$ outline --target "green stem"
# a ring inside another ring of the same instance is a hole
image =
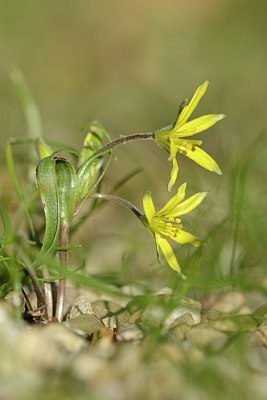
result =
[[[154,140],[155,138],[155,133],[147,132],[149,133],[138,133],[130,135],[120,137],[111,142],[108,143],[100,148],[94,153],[92,154],[91,158],[95,158],[100,156],[106,153],[116,147],[125,143],[138,140]]]
[[[56,318],[58,322],[62,322],[64,313],[65,294],[66,288],[66,279],[61,279],[58,283],[57,293],[56,306]],[[58,245],[61,247],[66,247],[68,246],[69,238],[69,225],[67,224],[62,223],[60,228]],[[68,250],[59,250],[58,252],[60,264],[66,268],[67,268],[68,264]]]
[[[144,215],[137,207],[127,200],[115,195],[98,193],[95,193],[90,195],[91,198],[96,198],[109,201],[113,201],[122,206],[128,209],[134,213],[139,219],[143,217]]]

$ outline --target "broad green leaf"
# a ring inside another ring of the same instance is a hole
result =
[[[58,235],[61,223],[69,225],[73,217],[75,204],[77,180],[76,174],[73,165],[63,158],[53,156],[42,159],[37,166],[36,179],[40,192],[45,214],[46,226],[42,249],[40,253],[45,254],[55,249],[55,245],[57,244]]]
[[[61,223],[65,225],[65,226],[69,226],[72,220],[74,214],[76,198],[77,181],[77,177],[76,172],[72,164],[63,158],[53,157],[55,164],[55,168],[57,180],[58,193],[59,199],[59,207]]]
[[[36,173],[36,181],[40,191],[41,199],[44,208],[46,225],[42,249],[41,250],[41,255],[48,253],[52,251],[57,241],[59,231],[60,223],[59,197],[58,190],[58,185],[55,167],[55,161],[52,157],[48,157],[43,159],[38,163]],[[35,264],[40,265],[40,260],[36,260]]]

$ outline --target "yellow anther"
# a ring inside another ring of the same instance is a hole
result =
[[[183,141],[182,143],[182,147],[183,146],[185,150],[192,150],[193,146],[193,144],[187,141]]]

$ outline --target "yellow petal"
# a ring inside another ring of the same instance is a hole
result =
[[[206,130],[214,125],[219,121],[223,119],[226,116],[223,114],[208,114],[210,115],[205,115],[188,122],[186,122],[183,126],[178,129],[174,128],[173,132],[177,133],[179,137],[184,137],[191,136]]]
[[[178,165],[176,158],[173,158],[172,163],[173,161],[173,165],[170,177],[168,184],[168,191],[171,192],[172,188],[174,185],[177,179],[178,173],[179,168]]]
[[[172,215],[173,211],[177,205],[183,201],[185,196],[186,186],[187,184],[185,183],[179,187],[176,194],[170,199],[162,209],[158,212],[157,211],[157,216],[162,216],[168,214],[168,215]]]
[[[207,153],[198,147],[196,147],[192,150],[188,149],[185,153],[186,156],[191,159],[204,168],[210,171],[212,171],[220,175],[222,175],[222,173],[218,165],[212,157]]]
[[[195,92],[191,100],[188,105],[184,107],[180,115],[179,115],[174,127],[175,130],[178,129],[186,122],[197,106],[199,102],[205,93],[210,82],[206,81],[201,85],[200,85],[196,91]]]
[[[156,235],[155,237],[158,250],[159,249],[160,249],[168,264],[171,268],[177,272],[184,278],[186,277],[182,274],[181,269],[179,265],[175,255],[171,246],[167,240],[159,235]]]
[[[200,242],[198,238],[190,233],[182,230],[179,230],[175,237],[171,237],[172,240],[178,243],[182,244],[189,243],[196,247],[200,245]]]
[[[169,142],[169,156],[168,160],[172,161],[176,156],[177,152],[177,146],[172,138],[173,137],[170,137]]]
[[[155,209],[151,194],[151,192],[148,192],[144,195],[143,200],[143,206],[145,214],[149,224],[151,223],[151,221],[155,214]]]
[[[173,164],[171,173],[170,178],[168,184],[168,191],[170,192],[177,179],[179,169],[178,164],[176,158],[177,148],[173,141],[170,138],[170,153],[169,160],[172,161]]]
[[[179,204],[175,207],[170,215],[171,216],[180,216],[186,214],[190,212],[194,209],[203,201],[207,194],[207,192],[200,192],[190,197],[186,200]]]

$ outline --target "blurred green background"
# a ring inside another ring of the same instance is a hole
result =
[[[231,257],[230,265],[241,253],[248,266],[262,266],[266,253],[263,243],[266,231],[267,167],[265,126],[266,128],[267,68],[267,3],[263,0],[255,2],[248,0],[172,0],[100,1],[84,0],[75,1],[64,0],[39,2],[31,0],[1,1],[0,33],[0,130],[2,189],[7,190],[8,184],[4,173],[2,149],[8,138],[26,136],[27,131],[21,105],[9,78],[9,71],[15,67],[22,71],[40,109],[43,125],[44,137],[62,141],[78,148],[83,144],[82,126],[93,119],[98,119],[113,137],[130,133],[152,131],[171,123],[176,116],[179,103],[185,98],[190,98],[200,83],[207,79],[212,81],[208,91],[194,115],[209,113],[225,113],[228,118],[200,136],[205,141],[203,146],[218,162],[225,175],[219,177],[199,167],[189,160],[180,157],[180,185],[186,179],[189,183],[189,192],[209,190],[210,196],[200,212],[188,217],[187,229],[204,238],[213,227],[227,215],[237,212],[241,226],[237,228],[234,219],[221,235],[214,233],[217,251],[209,251],[210,259],[203,262],[203,270],[220,268]],[[153,268],[161,277],[162,271],[156,262],[153,240],[133,216],[113,205],[109,205],[89,222],[76,239],[85,245],[89,267],[92,272],[119,269],[127,259],[133,276],[140,269],[150,275]],[[166,153],[150,142],[140,142],[124,146],[116,151],[118,161],[112,161],[104,182],[103,191],[109,191],[113,184],[134,169],[139,168],[143,171],[126,184],[119,193],[141,207],[143,194],[148,189],[152,190],[158,207],[168,198],[166,186],[170,168]],[[187,256],[187,250],[181,249],[182,262]],[[245,221],[239,216],[242,210],[246,210]]]

